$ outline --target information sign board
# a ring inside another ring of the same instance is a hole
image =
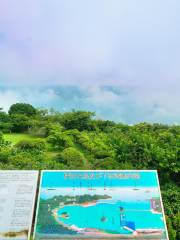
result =
[[[36,224],[34,235],[35,240],[46,239],[127,239],[162,239],[167,240],[168,236],[165,221],[157,172],[155,171],[44,171],[42,172],[37,211]]]
[[[38,177],[38,171],[2,171],[1,169],[0,174],[0,240],[26,240],[30,238],[30,233],[31,229],[34,206]]]

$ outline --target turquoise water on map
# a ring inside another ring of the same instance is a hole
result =
[[[79,206],[66,206],[58,211],[59,220],[70,226],[70,225],[74,225],[80,228],[94,228],[104,230],[108,232],[115,233],[128,234],[131,232],[124,230],[121,224],[120,215],[120,207],[123,207],[124,211],[124,217],[125,221],[135,222],[135,229],[164,229],[163,214],[154,214],[149,210],[151,210],[150,201],[130,202],[114,202],[116,203],[106,201],[104,202],[100,201],[94,206],[85,207]],[[61,218],[60,216],[63,212],[67,212],[71,216],[67,219]],[[107,219],[104,221],[102,221],[102,218]]]

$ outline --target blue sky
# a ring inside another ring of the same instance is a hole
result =
[[[53,107],[61,111],[71,110],[72,108],[96,111],[98,117],[130,123],[143,122],[141,121],[171,123],[180,123],[180,99],[179,95],[180,87],[180,4],[179,0],[139,0],[135,1],[129,0],[85,0],[26,0],[7,1],[0,0],[0,104],[7,110],[9,105],[17,101],[28,101],[36,106]]]

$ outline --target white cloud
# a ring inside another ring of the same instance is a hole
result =
[[[100,86],[94,85],[96,86],[89,86],[82,88],[81,89],[86,92],[87,96],[88,94],[87,101],[88,101],[93,104],[97,105],[98,106],[111,106],[113,104],[119,104],[121,100],[121,96],[105,88],[103,88]]]
[[[16,89],[7,90],[9,89],[0,90],[0,107],[4,107],[3,108],[6,112],[12,104],[20,102],[26,103],[30,103],[36,106],[41,107],[45,107],[47,103],[51,103],[51,101],[55,101],[57,99],[57,95],[55,94],[54,90],[50,88],[46,89],[30,88],[14,88]]]
[[[10,90],[6,90],[8,91],[0,91],[0,107],[1,107],[6,111],[8,111],[9,107],[13,104],[20,101],[21,100],[21,96],[15,92]]]
[[[24,102],[29,103],[37,107],[49,108],[53,107],[55,109],[63,112],[66,111],[70,111],[74,109],[92,111],[96,112],[96,116],[100,118],[112,120],[119,122],[129,123],[148,122],[156,122],[172,124],[176,123],[180,123],[180,101],[178,89],[174,90],[169,88],[169,91],[162,89],[161,93],[158,89],[151,88],[147,89],[133,88],[135,89],[125,89],[122,87],[98,86],[98,85],[86,87],[85,86],[72,88],[67,86],[65,87],[60,85],[55,87],[29,87],[23,88],[19,87],[11,88],[0,88],[0,107],[3,107],[7,111],[11,105],[17,102]]]
[[[137,88],[133,93],[133,97],[136,102],[138,108],[142,109],[144,112],[144,119],[147,121],[165,122],[169,122],[173,123],[178,122],[180,123],[180,107],[179,109],[180,104],[179,89],[175,87],[171,86],[167,88],[163,86],[159,88],[149,87],[148,89],[144,88]]]
[[[50,101],[55,101],[57,98],[57,96],[53,88],[51,88],[41,89],[32,87],[30,88],[24,88],[22,89],[22,93],[23,97],[26,102],[34,103],[39,106],[40,105],[42,106],[47,104],[48,103],[52,102]]]
[[[0,18],[0,67],[1,81],[5,84],[37,85],[62,84],[76,84],[80,85],[85,82],[87,84],[118,84],[150,86],[168,84],[172,83],[180,87],[179,82],[180,72],[179,68],[180,52],[180,30],[178,10],[180,5],[178,1],[172,1],[171,4],[162,0],[157,2],[156,0],[148,1],[141,0],[135,3],[129,0],[124,1],[114,0],[110,1],[102,0],[93,0],[85,2],[82,0],[73,1],[75,0],[62,1],[56,0],[51,1],[45,0],[27,0],[29,1],[20,0],[12,1],[10,0],[0,1],[0,7],[1,11]]]

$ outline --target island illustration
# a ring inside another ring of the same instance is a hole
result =
[[[119,178],[112,178],[118,174],[111,172],[107,173],[94,171],[94,174],[85,172],[84,178],[82,172],[72,172],[68,176],[66,172],[56,171],[44,171],[42,175],[42,181],[39,199],[34,239],[38,240],[43,239],[114,239],[160,239],[164,240],[168,239],[164,219],[160,194],[157,183],[156,172],[140,172],[133,176],[134,172],[119,172]],[[143,185],[145,178],[146,180]]]

